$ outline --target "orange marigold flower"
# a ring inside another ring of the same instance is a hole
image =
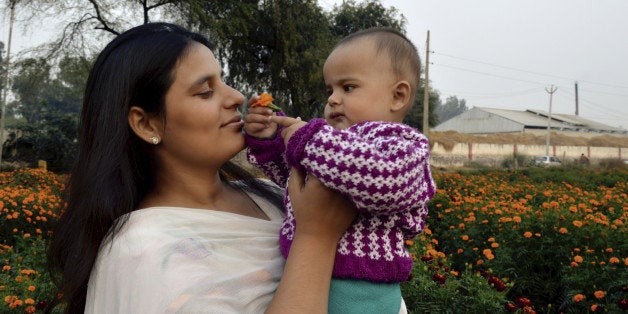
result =
[[[566,228],[562,227],[557,231],[562,234],[567,234],[568,232],[568,230]]]
[[[541,237],[541,235],[542,234],[538,233],[533,234],[537,237]]]
[[[605,252],[610,253],[614,252],[613,251],[613,248],[607,248],[606,247]]]
[[[432,233],[431,229],[427,228],[425,228],[424,231],[425,234],[429,235],[433,234]]]
[[[250,106],[252,107],[256,107],[258,106],[267,107],[273,110],[274,111],[281,111],[281,108],[278,107],[271,102],[275,100],[274,99],[270,94],[266,93],[262,93],[259,97],[259,99]]]
[[[465,241],[469,240],[469,236],[467,235],[462,235],[461,237],[463,241]]]
[[[578,220],[574,220],[573,223],[573,225],[579,228],[582,227],[583,223],[582,222]]]
[[[31,305],[29,305],[29,306],[25,308],[25,312],[29,314],[35,313],[36,311],[36,307]]]
[[[495,238],[494,237],[490,237],[488,240],[488,242],[495,242]]]
[[[6,271],[11,270],[11,266],[7,265],[4,265],[2,269],[4,271]]]
[[[583,257],[579,255],[575,255],[577,256],[574,256],[574,261],[578,263],[582,263],[583,261]]]
[[[499,243],[495,242],[493,243],[491,243],[491,247],[494,248],[498,248],[499,247]]]
[[[575,262],[572,261],[570,264],[570,266],[574,267],[578,267],[579,264]]]
[[[414,245],[414,241],[412,240],[405,240],[405,245],[410,246]]]
[[[527,231],[522,235],[526,238],[530,238],[532,237],[532,233],[528,231]]]
[[[513,221],[516,223],[520,223],[522,221],[521,217],[517,216],[515,216],[514,218],[513,216]]]
[[[461,248],[460,247],[457,251],[458,254],[460,254],[464,252],[465,251]]]
[[[605,292],[601,290],[598,290],[594,292],[594,296],[598,299],[600,299],[604,297],[606,293]]]
[[[571,205],[569,208],[570,211],[574,213],[578,212],[577,211],[577,207],[575,205]]]
[[[575,296],[574,294],[573,301],[577,303],[583,301],[585,298],[586,297],[582,294],[576,294]]]
[[[596,304],[594,304],[590,306],[590,310],[593,312],[594,312],[598,309],[598,305]]]
[[[36,290],[36,287],[31,285],[31,286],[28,287],[28,290],[32,292]]]
[[[30,304],[29,305],[35,304],[35,300],[31,298],[28,298],[24,300],[25,305],[26,304]]]
[[[618,264],[619,262],[619,258],[615,257],[611,257],[609,260],[610,263],[613,264]]]

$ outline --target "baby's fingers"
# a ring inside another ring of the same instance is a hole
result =
[[[284,116],[273,116],[269,118],[271,122],[274,122],[285,127],[289,127],[296,123],[298,123],[302,121],[300,117],[295,118]]]

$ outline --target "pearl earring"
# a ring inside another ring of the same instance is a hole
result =
[[[154,136],[150,138],[151,142],[155,145],[159,144],[160,142],[160,141],[159,137]]]

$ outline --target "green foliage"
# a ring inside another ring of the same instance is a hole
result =
[[[477,313],[502,312],[507,301],[506,297],[507,289],[498,291],[478,272],[466,267],[459,270],[453,269],[449,261],[433,250],[429,250],[431,237],[423,235],[416,238],[409,247],[411,254],[421,257],[416,259],[410,280],[402,284],[402,294],[409,313]]]
[[[512,284],[507,295],[511,301],[521,297],[529,298],[535,310],[550,313],[580,313],[596,306],[610,312],[617,312],[628,298],[628,237],[626,207],[628,203],[628,169],[616,169],[612,171],[583,168],[552,167],[548,168],[527,168],[520,171],[478,171],[436,175],[439,191],[430,205],[429,226],[438,242],[437,249],[445,254],[453,270],[471,266],[476,270],[488,270]],[[585,301],[573,301],[576,294],[586,295]],[[596,292],[605,296],[596,297]]]
[[[50,311],[58,302],[58,291],[47,269],[46,260],[46,252],[47,240],[53,225],[56,221],[61,207],[60,196],[64,189],[59,177],[51,172],[38,169],[22,169],[17,171],[0,173],[0,268],[0,296],[2,300],[0,306],[0,313],[32,313],[38,311]]]
[[[403,15],[399,13],[397,9],[393,7],[389,8],[384,7],[378,0],[369,0],[358,3],[352,0],[348,0],[335,7],[331,15],[331,27],[333,35],[337,38],[342,38],[357,31],[373,27],[390,27],[405,32],[405,25],[407,21]]]
[[[4,159],[11,161],[22,161],[33,165],[39,160],[46,160],[50,169],[57,171],[67,171],[70,167],[76,151],[78,113],[81,105],[84,86],[91,63],[83,58],[68,58],[60,60],[58,73],[53,76],[51,66],[47,60],[30,58],[22,60],[16,64],[19,74],[14,77],[12,87],[17,99],[11,105],[11,113],[16,120],[9,126],[9,138],[2,146]]]
[[[466,100],[462,99],[458,99],[457,96],[449,96],[443,105],[437,108],[436,113],[439,119],[439,123],[444,122],[456,116],[465,112],[469,109],[466,105]]]

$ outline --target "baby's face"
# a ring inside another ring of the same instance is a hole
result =
[[[326,121],[337,129],[345,129],[357,123],[365,121],[396,121],[389,107],[393,102],[395,78],[388,55],[382,52],[378,54],[372,41],[368,39],[357,39],[352,42],[340,46],[333,50],[324,64],[323,72],[328,98],[324,113]]]

